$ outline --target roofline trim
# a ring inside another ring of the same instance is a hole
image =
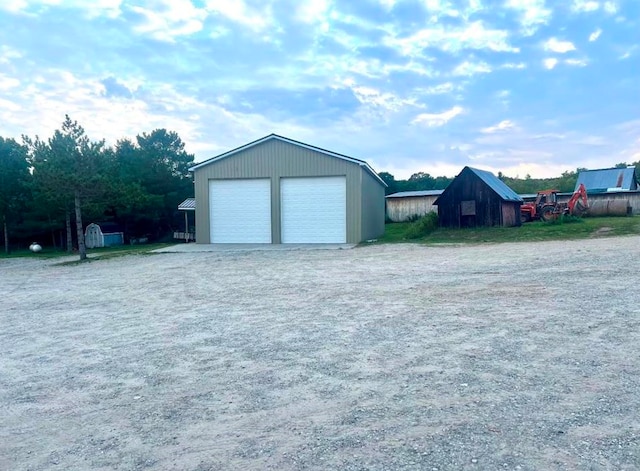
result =
[[[370,173],[381,183],[386,187],[388,186],[376,172],[365,161],[307,144],[274,134],[269,135],[206,160],[187,169],[191,172],[210,164],[234,155],[269,140],[274,139],[304,148],[356,164],[362,167]]]

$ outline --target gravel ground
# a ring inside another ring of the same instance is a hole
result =
[[[239,251],[132,256],[63,267],[50,260],[14,259],[0,261],[0,468],[4,470],[264,470],[640,470],[640,333],[637,261],[640,237],[624,237],[572,242],[462,246],[383,245],[331,251]]]

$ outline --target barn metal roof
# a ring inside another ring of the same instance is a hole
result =
[[[196,202],[195,198],[188,198],[178,205],[178,210],[195,210],[195,206]]]
[[[336,158],[354,163],[362,167],[381,183],[384,187],[388,186],[367,162],[351,157],[307,144],[274,134],[271,134],[264,137],[229,151],[199,163],[188,169],[192,172],[202,167],[231,156],[235,154],[260,144],[270,140],[277,140],[315,151]]]
[[[443,193],[444,190],[425,190],[423,191],[411,191],[397,192],[386,196],[386,198],[399,198],[414,197],[433,196],[437,196]]]
[[[465,167],[474,173],[481,179],[504,200],[509,201],[521,202],[524,200],[508,186],[491,172],[469,167]]]
[[[637,176],[635,171],[635,167],[627,167],[625,168],[614,168],[591,170],[581,171],[578,176],[577,182],[575,188],[576,191],[580,184],[584,184],[588,192],[606,192],[612,190],[638,190]]]

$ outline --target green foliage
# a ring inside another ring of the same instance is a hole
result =
[[[573,192],[576,184],[578,175],[582,168],[577,168],[576,171],[564,171],[560,177],[541,179],[532,178],[530,175],[526,175],[524,179],[516,177],[514,178],[505,176],[502,172],[498,172],[498,178],[504,182],[518,194],[534,194],[541,190],[550,189],[555,189],[561,192]],[[394,176],[387,172],[381,172],[380,175],[388,186],[386,194],[390,194],[403,191],[442,190],[446,188],[454,178],[445,176],[433,177],[429,173],[421,172],[414,173],[408,180],[395,180]],[[640,161],[636,164],[640,169]]]
[[[535,179],[527,175],[525,179],[513,178],[507,177],[503,175],[500,179],[518,194],[534,194],[542,190],[555,189],[561,192],[565,192],[569,193],[574,191],[575,186],[579,172],[584,169],[579,168],[574,171],[564,171],[560,177],[541,179]]]
[[[516,227],[483,227],[456,229],[439,227],[423,237],[412,239],[427,244],[454,243],[458,244],[518,242],[525,242],[552,240],[565,240],[570,241],[594,237],[603,237],[629,235],[640,235],[640,215],[629,217],[619,217],[577,218],[577,223],[561,223],[551,224],[540,221],[532,222]],[[393,243],[407,241],[406,235],[413,223],[392,223],[385,226],[385,235],[378,239],[378,243]]]
[[[404,191],[421,191],[445,189],[453,179],[448,177],[441,176],[437,177],[432,177],[429,173],[419,172],[414,174],[407,180],[395,180],[394,176],[387,172],[382,172],[378,174],[388,186],[386,189],[386,194],[391,194]]]
[[[416,239],[424,237],[432,232],[438,228],[438,216],[436,212],[431,212],[426,215],[415,221],[410,223],[404,235],[408,239]]]
[[[193,184],[188,170],[195,157],[184,150],[185,145],[175,132],[159,129],[139,135],[134,141],[126,139],[119,141],[113,148],[106,145],[104,141],[91,141],[78,123],[66,115],[62,126],[47,140],[23,136],[24,146],[0,137],[0,223],[3,217],[15,220],[15,231],[22,240],[60,241],[67,220],[73,222],[77,219],[89,222],[112,221],[123,227],[127,237],[147,236],[158,240],[183,222],[176,206],[184,199],[193,195]],[[18,209],[15,203],[19,201],[23,203]],[[9,213],[9,199],[13,202]],[[79,209],[76,217],[75,206]],[[12,156],[11,165],[8,156]]]
[[[16,224],[20,221],[22,212],[26,206],[27,202],[29,182],[31,178],[29,171],[27,159],[27,148],[12,139],[4,139],[0,136],[0,232],[4,241],[5,252],[9,253],[9,235]]]

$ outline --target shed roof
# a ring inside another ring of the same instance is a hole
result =
[[[436,196],[442,194],[444,190],[426,190],[422,191],[411,191],[397,192],[386,196],[386,198],[400,198],[413,197]]]
[[[492,173],[488,171],[477,169],[470,167],[466,167],[480,178],[493,190],[504,200],[509,201],[521,202],[524,200],[507,185]]]
[[[579,173],[575,188],[576,191],[582,182],[585,186],[587,192],[605,192],[610,189],[623,190],[634,190],[638,189],[638,180],[634,166],[623,168],[614,168],[591,170],[582,171]]]
[[[186,198],[185,200],[178,205],[178,210],[195,210],[196,202],[195,198]]]
[[[85,231],[88,227],[93,225],[98,226],[103,234],[116,233],[123,232],[123,228],[115,222],[104,221],[104,222],[91,223],[86,226]]]
[[[387,185],[375,171],[365,161],[330,151],[274,134],[269,135],[219,155],[199,163],[188,170],[192,172],[200,168],[223,159],[234,155],[255,146],[271,140],[277,140],[301,147],[321,153],[326,155],[332,157],[347,161],[359,165],[367,171],[383,185],[387,188]]]
[[[473,173],[492,189],[503,201],[523,202],[523,199],[502,181],[490,172],[466,166],[456,177],[456,179],[460,177],[466,171]],[[438,204],[438,200],[436,200],[434,204]],[[446,188],[444,194],[447,191]]]

